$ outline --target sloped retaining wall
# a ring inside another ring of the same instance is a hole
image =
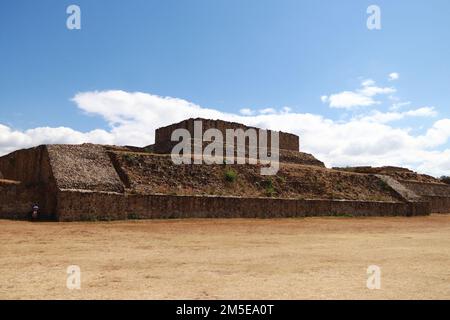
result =
[[[84,191],[76,190],[63,190],[58,193],[57,219],[61,221],[88,220],[152,219],[171,218],[267,218],[317,216],[338,216],[342,215],[361,216],[405,216],[426,215],[430,214],[430,207],[428,202],[377,202],[363,201],[317,200],[278,199],[270,198],[250,198],[203,196],[149,195],[141,195]]]
[[[402,184],[393,178],[389,176],[385,175],[374,175],[383,181],[385,183],[392,189],[405,201],[420,201],[421,197],[414,192],[409,188],[405,187],[406,186]]]
[[[427,183],[410,181],[404,180],[399,181],[406,187],[422,197],[422,201],[429,201],[431,208],[431,212],[436,213],[450,213],[450,185],[434,183]]]

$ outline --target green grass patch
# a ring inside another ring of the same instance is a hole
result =
[[[229,169],[225,171],[225,180],[228,182],[232,183],[236,181],[237,179],[237,174],[234,170],[230,169]]]
[[[271,197],[275,196],[276,194],[277,193],[273,183],[272,179],[268,179],[263,181],[262,182],[263,187],[264,185],[265,191],[266,196]]]

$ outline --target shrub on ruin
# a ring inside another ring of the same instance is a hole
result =
[[[125,154],[123,157],[127,163],[127,164],[132,165],[138,165],[139,163],[139,161],[136,155],[132,154]]]
[[[268,187],[267,189],[266,187],[266,192],[267,196],[271,197],[275,196],[276,192],[274,188],[275,187]]]
[[[379,179],[378,182],[378,183],[382,190],[389,191],[393,190],[392,189],[389,185],[388,183],[383,180]]]
[[[236,181],[237,177],[237,173],[233,170],[232,169],[228,169],[225,173],[225,180],[228,182],[232,182]]]
[[[266,195],[269,197],[273,197],[276,193],[275,186],[274,188],[273,181],[271,179],[267,179],[267,180],[262,181],[262,184],[265,188]]]
[[[124,156],[123,154],[123,158],[128,162],[130,162],[134,159],[133,155],[129,154],[125,154]]]

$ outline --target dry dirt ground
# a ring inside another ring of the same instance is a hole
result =
[[[0,299],[237,299],[413,299],[450,299],[450,215],[433,215],[429,217],[401,218],[318,218],[259,220],[169,220],[77,223],[34,223],[14,221],[0,221]],[[66,270],[69,265],[78,265],[81,269],[81,290],[66,289]],[[378,265],[381,269],[381,290],[369,290],[366,286],[368,265]]]

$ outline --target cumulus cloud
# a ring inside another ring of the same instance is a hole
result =
[[[73,99],[78,108],[89,114],[101,117],[108,123],[110,129],[81,132],[68,128],[37,128],[24,131],[14,130],[6,125],[0,125],[0,153],[4,154],[13,150],[45,143],[76,143],[89,142],[109,144],[145,146],[154,142],[154,129],[192,117],[200,117],[239,122],[248,125],[298,134],[301,142],[301,151],[312,153],[329,166],[364,165],[393,165],[404,166],[434,175],[448,174],[450,167],[450,149],[445,149],[450,137],[450,119],[439,119],[421,135],[415,135],[409,130],[390,125],[393,118],[417,116],[424,117],[435,116],[434,108],[426,107],[389,115],[370,114],[366,117],[354,117],[345,121],[336,121],[316,114],[292,112],[289,108],[267,114],[260,113],[251,115],[234,114],[200,106],[186,100],[169,97],[163,97],[146,93],[118,91],[79,92]],[[369,83],[365,87],[374,86]]]
[[[372,86],[375,85],[375,81],[371,79],[367,79],[365,80],[360,84],[364,87]]]
[[[403,107],[411,105],[411,102],[409,101],[406,101],[402,102],[397,102],[393,103],[391,107],[389,108],[394,111],[397,110],[401,109]]]
[[[389,81],[391,81],[398,80],[400,76],[399,73],[395,72],[391,73],[390,73],[388,77]]]
[[[347,91],[342,92],[325,97],[322,101],[329,102],[329,106],[332,108],[339,108],[350,109],[355,107],[366,106],[370,106],[378,103],[372,99],[372,98],[357,92]]]
[[[402,113],[407,116],[426,117],[433,117],[437,116],[437,112],[436,112],[434,107],[423,107],[421,108],[404,112]]]
[[[66,127],[41,127],[22,131],[14,130],[4,125],[0,124],[0,156],[18,149],[44,144],[53,144],[57,143],[64,144],[77,144],[89,141],[90,142],[102,144],[110,144],[115,141],[115,137],[111,133],[104,130],[95,130],[83,133]]]
[[[264,108],[256,111],[249,108],[244,108],[239,110],[239,113],[242,115],[247,116],[251,116],[257,114],[255,113],[264,114],[272,114],[283,113],[287,113],[291,112],[292,109],[289,107],[284,107],[279,110],[277,110],[274,108]]]
[[[360,107],[366,107],[379,104],[382,102],[375,100],[376,95],[388,95],[396,92],[396,89],[391,87],[379,87],[375,85],[375,81],[371,79],[366,79],[361,83],[361,87],[354,91],[344,91],[336,93],[329,95],[323,95],[320,100],[324,103],[328,103],[331,108],[353,109]]]
[[[437,112],[436,112],[434,107],[424,107],[416,109],[410,110],[403,112],[381,112],[377,110],[372,111],[369,115],[366,115],[355,117],[363,121],[383,123],[386,123],[394,121],[403,119],[409,117],[433,117],[437,116]]]
[[[240,114],[247,116],[253,115],[254,113],[254,111],[252,109],[248,108],[243,108],[239,110]]]
[[[293,110],[289,107],[283,107],[281,111],[283,113],[289,113]]]
[[[275,114],[277,111],[273,108],[265,108],[258,111],[260,112],[258,113],[263,114]]]

